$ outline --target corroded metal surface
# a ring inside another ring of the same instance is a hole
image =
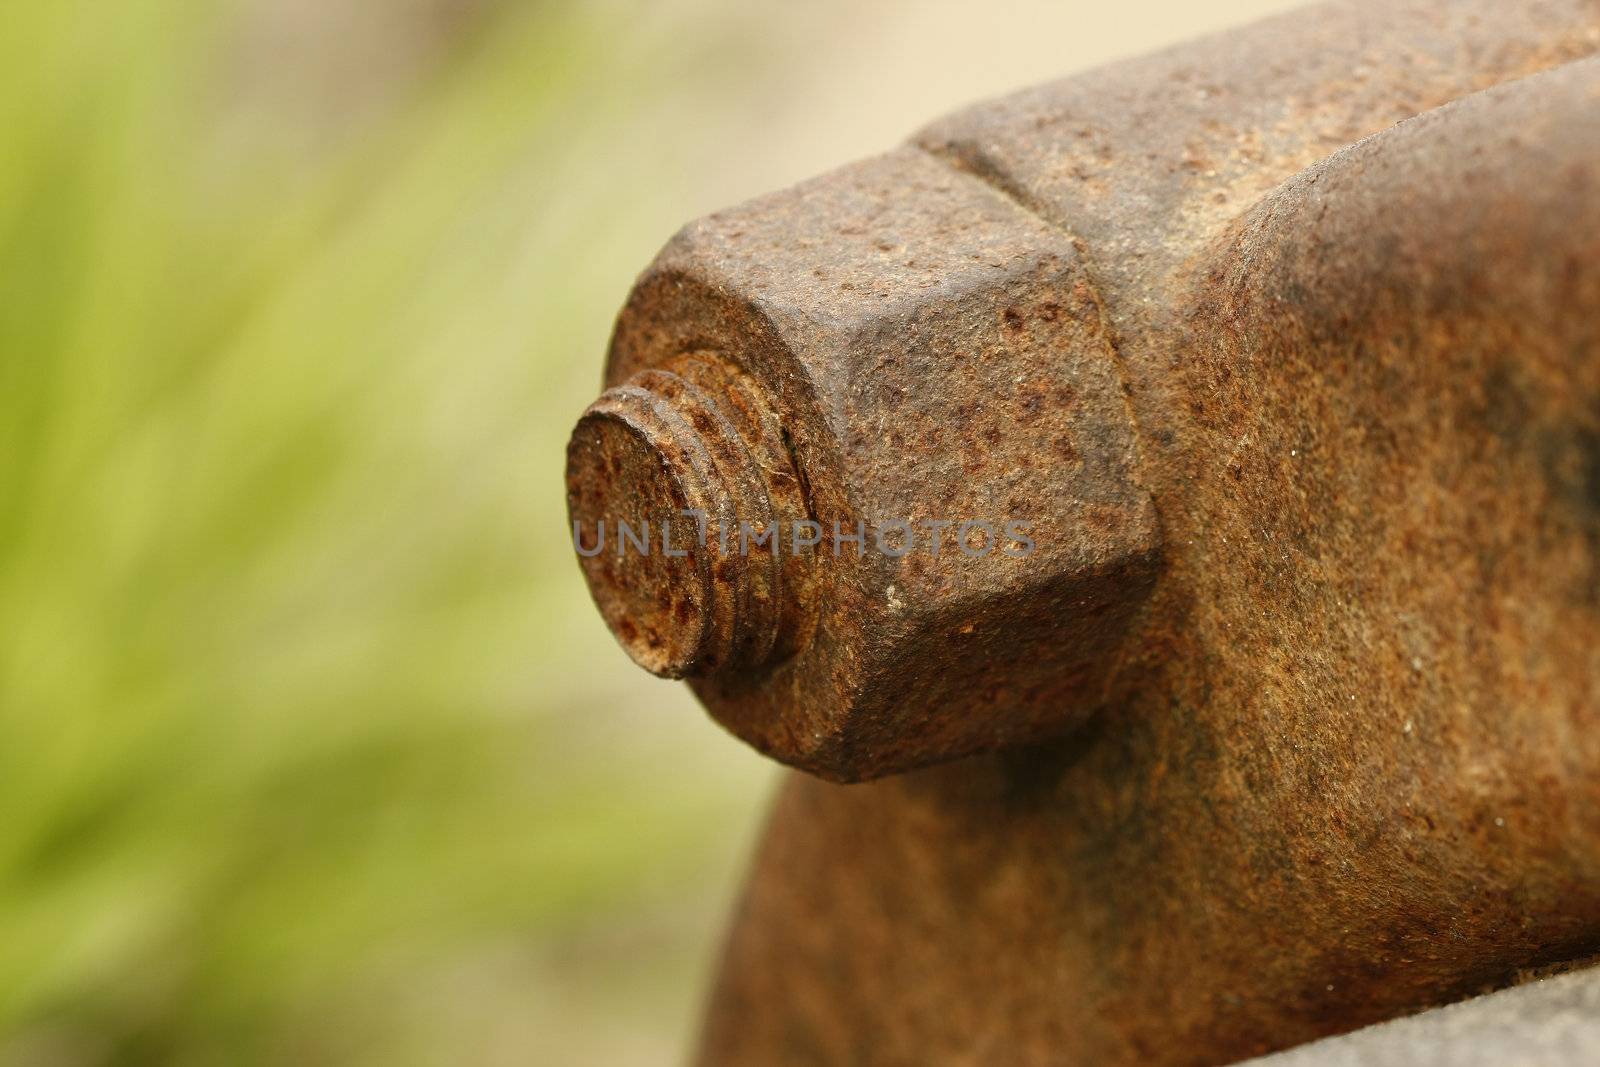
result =
[[[799,559],[808,567],[798,595],[782,585],[777,595],[805,603],[808,616],[783,656],[669,666],[663,673],[688,674],[713,716],[760,750],[829,778],[859,779],[1060,733],[1102,700],[1122,634],[1157,573],[1158,532],[1149,496],[1139,484],[1133,425],[1098,301],[1071,241],[985,183],[908,147],[695,223],[678,235],[641,280],[619,322],[607,374],[612,390],[585,419],[571,449],[568,492],[588,545],[594,545],[600,519],[635,512],[664,522],[684,493],[640,490],[639,478],[596,481],[602,443],[587,431],[622,396],[638,396],[641,381],[686,354],[733,363],[765,407],[780,414],[786,454],[761,471],[765,480],[798,480],[804,513],[826,537]],[[650,628],[661,583],[638,572],[657,561],[625,549],[588,560],[591,586],[620,637]],[[706,539],[707,566],[738,597],[773,559],[765,550],[740,554],[734,536]],[[677,456],[703,450],[681,417],[677,437],[658,441],[662,486],[693,483]],[[753,493],[722,496],[723,524],[767,521]],[[917,545],[875,543],[890,524],[910,526]],[[1024,522],[1032,551],[1002,540],[1012,522]],[[963,523],[987,524],[966,533],[988,543],[956,545]],[[789,526],[780,526],[780,550],[790,548]]]
[[[607,376],[614,388],[696,353],[734,365],[776,423],[805,515],[818,519],[1020,517],[1036,521],[1034,556],[809,558],[787,647],[689,675],[714,716],[761,749],[828,778],[863,779],[992,749],[1006,750],[848,788],[795,775],[781,796],[733,935],[705,1033],[705,1063],[1222,1063],[1455,999],[1531,966],[1600,950],[1600,297],[1600,59],[1600,2],[1337,3],[985,105],[932,126],[906,148],[689,226],[642,279],[621,319]],[[652,445],[649,483],[691,486],[681,435]],[[590,445],[575,448],[578,493]],[[618,507],[646,498],[613,488]]]
[[[785,554],[768,538],[752,553],[740,553],[740,522],[754,517],[786,524],[804,516],[804,500],[776,418],[739,371],[711,354],[691,353],[643,371],[605,393],[582,417],[569,446],[569,501],[575,525],[575,543],[601,612],[636,662],[665,677],[760,668],[809,644],[814,561],[808,554]]]

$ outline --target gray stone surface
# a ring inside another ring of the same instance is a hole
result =
[[[1600,1063],[1600,968],[1593,968],[1531,983],[1313,1043],[1249,1062],[1259,1067],[1487,1067],[1590,1067]]]

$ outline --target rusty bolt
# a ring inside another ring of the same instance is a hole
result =
[[[574,537],[589,584],[601,612],[627,652],[638,664],[663,677],[679,678],[759,665],[792,650],[805,616],[808,558],[785,560],[772,531],[791,524],[801,511],[797,479],[781,446],[773,414],[738,372],[710,356],[689,356],[664,367],[642,371],[604,393],[583,415],[570,441],[567,482]]]
[[[571,517],[592,548],[600,522],[688,531],[684,512],[702,513],[721,532],[778,521],[774,548],[748,551],[741,537],[703,538],[692,554],[665,560],[616,543],[581,561],[602,614],[634,659],[660,675],[687,677],[715,718],[763,752],[831,779],[864,779],[1058,733],[1078,722],[1115,690],[1116,650],[1160,568],[1157,516],[1140,479],[1137,439],[1098,295],[1071,240],[984,183],[916,149],[903,149],[694,224],[678,235],[640,280],[616,327],[604,395],[580,420],[568,453]],[[804,521],[822,542],[796,553],[791,531]]]

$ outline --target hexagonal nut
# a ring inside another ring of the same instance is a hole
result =
[[[662,674],[686,676],[715,719],[762,752],[832,780],[861,780],[1065,732],[1106,700],[1118,648],[1160,569],[1160,534],[1155,510],[1139,479],[1137,438],[1097,299],[1069,239],[984,184],[914,149],[902,149],[694,223],[678,234],[639,281],[618,322],[606,376],[611,389],[581,423],[568,456],[573,519],[591,524],[626,512],[670,524],[670,510],[712,511],[712,528],[776,528],[769,548],[707,536],[670,568],[583,561],[603,614],[638,661]],[[620,397],[656,429],[612,424]],[[645,619],[668,652],[639,651]],[[669,395],[684,367],[700,367],[694,387]]]

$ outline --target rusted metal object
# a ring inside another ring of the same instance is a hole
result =
[[[580,541],[593,550],[605,520],[658,530],[685,511],[710,512],[712,533],[666,575],[661,556],[615,540],[583,562],[601,610],[636,660],[663,675],[688,675],[713,716],[762,751],[828,778],[857,780],[1060,733],[1103,699],[1122,636],[1157,573],[1159,536],[1149,495],[1139,484],[1136,438],[1101,307],[1071,240],[980,180],[909,147],[694,224],[679,234],[641,279],[619,321],[606,376],[612,387],[583,418],[569,450],[569,498]],[[669,396],[663,369],[687,362],[719,365],[740,390],[713,386]],[[760,527],[777,518],[778,544],[742,552],[739,523]],[[813,521],[823,540],[794,553],[798,518]],[[719,410],[751,412],[741,439]]]
[[[588,530],[592,539],[576,541],[600,609],[633,659],[666,678],[759,667],[803,647],[810,634],[812,558],[807,554],[787,554],[769,537],[748,553],[749,533],[738,525],[753,518],[787,527],[805,517],[803,497],[775,416],[740,372],[712,354],[690,352],[663,366],[637,372],[623,385],[608,390],[582,417],[570,443],[569,496],[577,536]]]
[[[733,368],[773,421],[789,463],[770,466],[811,519],[1018,517],[1034,521],[1035,556],[810,558],[791,587],[772,567],[737,579],[730,604],[775,587],[795,620],[721,666],[683,668],[714,715],[763,750],[828,778],[863,779],[990,749],[1008,750],[849,788],[795,775],[781,796],[732,938],[705,1033],[704,1063],[1222,1063],[1452,1000],[1534,966],[1600,951],[1600,133],[1600,3],[1472,3],[1332,4],[981,106],[932,126],[909,147],[690,226],[645,275],[621,318],[607,376],[612,387],[689,358]],[[694,439],[677,436],[644,465],[672,484],[712,484],[673,456]],[[575,443],[573,494],[586,486],[605,443]],[[648,498],[611,486],[619,506]]]

